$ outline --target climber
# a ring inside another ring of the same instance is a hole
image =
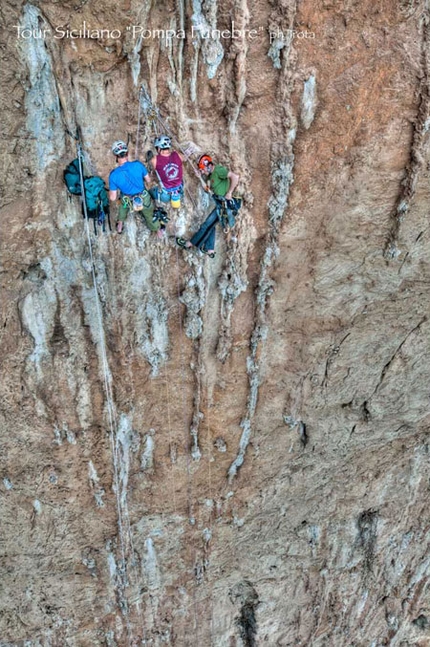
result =
[[[216,205],[199,229],[192,237],[189,241],[182,238],[176,238],[177,244],[184,249],[189,249],[193,246],[197,247],[203,252],[208,254],[213,259],[215,255],[215,234],[217,222],[223,220],[225,217],[220,215],[225,211],[227,223],[222,224],[232,226],[236,215],[241,205],[241,199],[233,197],[233,191],[236,188],[241,177],[219,164],[215,165],[212,158],[206,154],[201,156],[198,162],[198,169],[205,180],[207,185],[207,190],[211,192]]]
[[[181,199],[183,195],[183,166],[184,156],[172,148],[171,138],[166,135],[162,135],[155,138],[154,144],[157,154],[151,156],[149,151],[147,157],[152,167],[161,186],[152,189],[151,194],[154,199],[166,203],[170,202],[172,208],[179,208]]]
[[[139,161],[129,161],[128,145],[124,141],[118,140],[112,146],[112,152],[116,157],[118,166],[109,173],[109,198],[112,203],[120,199],[117,218],[116,229],[120,235],[123,230],[124,222],[131,210],[142,212],[142,216],[150,230],[157,232],[157,236],[162,238],[164,230],[164,225],[154,214],[154,205],[148,190],[151,184],[147,168]]]

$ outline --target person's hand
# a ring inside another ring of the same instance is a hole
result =
[[[225,199],[228,201],[232,200],[232,196],[231,192],[228,192],[227,194],[226,192]]]

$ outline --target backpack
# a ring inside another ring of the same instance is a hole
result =
[[[74,195],[80,195],[81,193],[80,175],[79,170],[79,164],[78,159],[73,160],[66,168],[63,173],[63,177],[67,187],[70,193]]]
[[[109,215],[109,201],[107,191],[103,179],[97,176],[84,176],[85,199],[88,218],[93,219],[95,232],[97,235],[96,223],[103,226],[103,231],[105,231],[106,216],[111,230]],[[74,195],[81,195],[81,187],[79,167],[79,162],[76,158],[66,168],[63,173],[63,178],[69,192]],[[82,207],[83,215],[85,217],[84,211]]]
[[[103,179],[96,176],[85,178],[84,182],[86,202],[89,217],[96,217],[90,213],[96,211],[100,205],[105,209],[109,206],[109,202],[107,193]]]

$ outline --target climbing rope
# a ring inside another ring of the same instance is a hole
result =
[[[169,390],[169,386],[167,374],[167,368],[165,363],[164,368],[164,379],[166,392],[167,412],[167,417],[169,438],[170,450],[172,451],[173,446],[173,442],[171,420],[171,403]],[[176,517],[177,511],[176,500],[175,481],[173,473],[173,470],[170,470],[173,507],[175,515]]]
[[[180,350],[182,403],[185,436],[184,443],[184,447],[186,459],[187,481],[187,501],[189,521],[192,526],[195,526],[195,521],[192,500],[193,502],[193,487],[189,452],[187,415],[185,405],[185,383],[184,366],[185,364],[181,345]],[[161,118],[158,109],[152,102],[144,87],[142,85],[139,95],[139,102],[145,114],[146,122],[149,127],[153,131],[154,135],[158,136],[162,130],[170,135],[172,140],[178,141],[170,132]],[[183,334],[182,320],[179,301],[180,293],[179,277],[180,275],[179,265],[178,248],[176,248],[177,279],[178,303],[178,317],[181,338]],[[195,594],[195,585],[193,591],[194,628],[198,627]],[[190,555],[190,560],[194,568],[196,561],[196,554],[191,542],[189,543]],[[169,383],[167,379],[167,369],[165,373],[166,379],[166,393],[168,400],[168,417],[170,418],[169,409],[170,405],[169,388]],[[192,203],[196,206],[195,202],[190,194],[189,195]],[[169,433],[170,435],[170,420],[168,418]],[[182,152],[182,147],[179,143],[178,147]],[[161,187],[163,186],[159,177]],[[188,156],[185,156],[188,161]]]
[[[140,129],[141,115],[142,109],[141,102],[139,99],[138,120],[137,130],[136,137],[135,156],[136,161],[138,158],[138,146]]]
[[[177,138],[164,121],[161,116],[158,108],[152,101],[148,93],[143,85],[141,87],[141,95],[143,95],[143,99],[144,109],[145,111],[145,106],[147,106],[148,113],[152,119],[156,120],[161,126],[164,132],[169,135],[172,140],[176,142],[177,146],[184,156],[186,161],[190,163],[194,173],[200,180],[201,177],[197,170],[194,166],[189,156]]]
[[[151,101],[148,95],[142,85],[139,96],[139,102],[145,114],[146,123],[156,136],[160,134],[161,127],[166,128],[159,117],[158,110]],[[184,446],[185,448],[187,479],[187,501],[189,521],[193,526],[195,523],[192,503],[193,499],[193,488],[190,464],[188,441],[188,435],[186,431]],[[188,429],[187,418],[185,406],[185,390],[184,361],[181,344],[181,358],[180,362],[181,366],[181,387],[183,396],[182,401],[184,424],[184,431]],[[181,338],[183,332],[179,296],[180,298],[178,248],[176,248],[177,272],[178,306],[178,315]],[[166,392],[168,408],[168,417],[169,439],[171,438],[170,405],[170,398],[167,377],[167,370],[165,366],[165,376]],[[190,558],[194,574],[194,566],[196,562],[196,554],[191,542],[189,544]],[[195,586],[193,586],[194,629],[198,627],[195,594]],[[163,186],[159,177],[161,187]],[[138,122],[138,129],[141,127]],[[135,138],[138,139],[138,133]]]
[[[184,369],[183,346],[184,345],[180,344],[181,381],[182,395],[182,404],[184,424],[184,430],[186,430],[185,441],[185,447],[187,474],[187,494],[189,513],[189,521],[191,525],[195,525],[194,511],[192,506],[193,496],[193,484],[190,467],[190,463],[188,437],[188,431],[187,417],[185,405],[186,400],[185,396],[184,381]],[[183,335],[182,319],[180,307],[180,286],[179,279],[180,273],[178,247],[176,247],[177,279],[177,293],[178,315],[180,333],[181,339]],[[195,585],[192,590],[193,594],[194,629],[198,628],[195,592]],[[190,548],[192,563],[196,565],[196,551],[191,552],[192,545],[190,541]]]
[[[135,155],[138,159],[142,111],[145,115],[147,128],[157,136],[161,131],[169,135],[172,140],[177,143],[177,148],[183,153],[185,161],[190,163],[194,173],[206,191],[206,184],[190,159],[189,155],[167,125],[161,116],[158,107],[153,103],[143,85],[139,93],[139,107],[138,112]],[[185,436],[185,448],[187,475],[187,498],[189,520],[193,527],[196,523],[193,507],[193,479],[190,464],[188,431],[187,414],[186,410],[184,362],[182,345],[180,351],[182,401]],[[210,424],[210,407],[209,386],[207,382],[207,437],[209,457],[209,495],[214,506],[215,502],[212,496],[212,476],[210,463],[212,459],[212,442]],[[165,365],[164,370],[165,374],[164,379],[166,391],[167,415],[167,421],[170,443],[172,446],[171,413],[171,406],[169,388],[167,376],[167,369]],[[183,332],[180,304],[180,283],[179,278],[180,274],[178,250],[176,247],[177,280],[178,318],[181,337]],[[198,629],[196,593],[195,582],[192,588],[193,594],[194,628],[197,634]],[[191,565],[196,566],[196,550],[191,541],[189,544]],[[174,509],[176,515],[175,481],[173,473],[171,473],[172,495]],[[211,604],[211,615],[210,624],[212,635],[213,615],[213,590],[210,596]],[[210,510],[209,531],[212,536],[212,521],[213,509]],[[186,187],[185,188],[190,200],[197,209],[196,203]],[[130,532],[130,544],[134,556],[134,549],[132,543],[132,537]],[[162,183],[158,177],[161,187]],[[206,289],[209,290],[209,283]]]
[[[174,134],[162,118],[158,108],[152,101],[144,86],[142,84],[139,95],[139,103],[142,107],[145,113],[147,123],[151,124],[156,135],[160,134],[161,129],[165,133],[170,137],[172,141],[176,142],[176,146],[184,156],[186,162],[190,163],[193,172],[199,180],[203,187],[206,188],[204,181],[200,174],[195,167],[186,151]],[[186,185],[183,187],[195,209],[197,209],[197,204]]]
[[[206,387],[206,394],[207,410],[206,414],[207,432],[207,440],[209,457],[208,464],[209,497],[212,503],[212,508],[210,509],[209,524],[209,531],[210,535],[208,543],[213,539],[213,525],[212,521],[215,510],[214,509],[215,505],[216,505],[213,494],[212,473],[211,464],[213,460],[212,443],[212,436],[210,422],[210,415],[213,393],[211,389],[211,396],[209,396],[209,380],[207,380]],[[213,597],[213,588],[210,593],[210,609],[211,613],[210,624],[210,630],[211,642],[212,640],[212,636],[214,616]],[[209,294],[209,281],[207,281],[206,303],[208,302]],[[209,544],[208,546],[208,554],[209,552]]]
[[[84,155],[80,141],[78,137],[77,150],[82,195],[81,196],[85,220],[85,227],[90,257],[92,279],[95,298],[102,363],[103,381],[105,389],[110,435],[109,433],[113,458],[114,478],[114,489],[115,489],[121,553],[124,573],[121,577],[121,588],[124,598],[128,640],[130,647],[134,639],[130,620],[128,603],[125,594],[127,583],[127,569],[126,552],[124,540],[124,523],[121,505],[121,494],[118,468],[119,456],[118,442],[117,438],[118,432],[112,389],[112,381],[107,356],[102,313],[96,278],[94,256],[90,232],[88,214],[86,205],[83,166]],[[134,558],[135,554],[127,506],[125,506],[126,530],[130,546],[133,566],[135,569]],[[140,608],[139,598],[136,604],[141,619],[143,632],[145,630],[142,612]]]
[[[83,162],[84,156],[80,142],[78,140],[77,149],[81,187],[81,196],[85,219],[85,226],[90,257],[91,269],[100,339],[99,339],[102,361],[102,368],[104,384],[105,389],[110,433],[113,455],[116,456],[114,444],[114,436],[115,418],[111,387],[111,378],[108,365],[104,336],[104,332],[100,301],[97,288],[97,284],[93,251],[89,226],[89,222],[85,196],[85,190],[83,168]],[[123,520],[121,510],[119,495],[119,478],[116,458],[114,460],[114,481],[116,494],[117,510],[119,528],[121,552],[124,568],[126,563],[125,556]],[[126,612],[129,645],[133,637],[131,627],[129,615],[127,607]],[[120,584],[125,591],[125,581]]]

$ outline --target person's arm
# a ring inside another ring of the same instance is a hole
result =
[[[153,157],[149,162],[149,164],[147,161],[147,166],[140,162],[140,167],[142,174],[142,178],[144,183],[144,187],[148,190],[152,185],[153,183],[151,177],[151,173],[152,171],[151,166]]]
[[[148,175],[144,177],[144,182],[147,189],[151,187],[156,181],[157,176],[156,175],[156,171],[157,155],[153,155],[147,163],[148,169]]]
[[[234,190],[237,186],[239,182],[240,178],[240,176],[230,171],[229,170],[228,177],[230,183],[229,185],[229,189],[225,196],[226,200],[231,200],[232,198],[232,194]]]
[[[113,171],[111,171],[109,175],[108,183],[109,189],[109,198],[110,202],[115,202],[119,197],[120,192],[115,183],[115,181],[113,177],[112,178]]]

